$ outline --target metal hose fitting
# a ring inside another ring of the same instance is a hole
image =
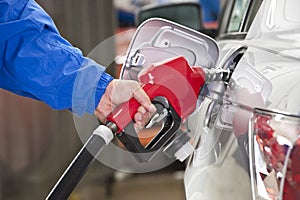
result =
[[[228,82],[228,81],[230,77],[231,73],[229,69],[216,68],[212,68],[210,69],[206,68],[204,69],[203,69],[206,75],[205,80],[207,81],[205,82],[221,81]]]

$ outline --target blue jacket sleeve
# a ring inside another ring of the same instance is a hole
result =
[[[96,63],[92,60],[83,56],[81,51],[73,46],[63,38],[61,37],[49,15],[33,0],[0,0],[0,87],[16,94],[40,100],[44,102],[54,109],[70,109],[75,113],[80,116],[87,112],[92,114],[112,77],[105,72],[105,68]]]

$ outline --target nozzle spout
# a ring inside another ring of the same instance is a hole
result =
[[[228,82],[230,78],[231,73],[229,69],[213,68],[209,69],[205,68],[207,69],[203,69],[205,73],[206,77],[205,76],[205,81],[208,82],[221,81]]]

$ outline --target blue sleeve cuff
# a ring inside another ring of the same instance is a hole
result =
[[[104,72],[101,77],[99,82],[98,83],[98,84],[95,95],[95,101],[94,106],[92,111],[93,113],[96,107],[97,107],[99,103],[101,98],[105,92],[107,86],[113,79],[113,77],[108,74]]]
[[[81,67],[78,71],[76,79],[74,83],[72,99],[72,112],[76,115],[80,117],[86,113],[93,114],[102,96],[103,95],[108,84],[113,79],[110,75],[105,72],[105,68],[97,63],[91,59],[86,58]]]

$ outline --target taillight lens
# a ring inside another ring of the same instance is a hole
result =
[[[255,199],[286,200],[295,200],[300,199],[300,139],[299,135],[300,131],[300,116],[289,115],[276,112],[259,109],[255,109],[253,119],[252,117],[250,128],[250,164],[252,164],[251,171],[251,175],[253,192]]]

